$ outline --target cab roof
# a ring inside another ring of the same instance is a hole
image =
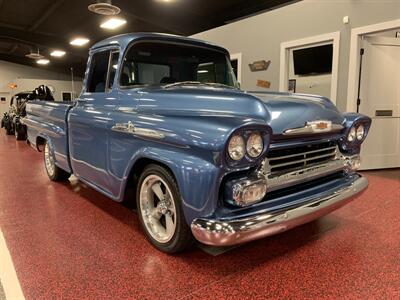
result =
[[[155,40],[177,42],[181,42],[194,45],[210,47],[228,54],[230,53],[224,48],[211,43],[206,42],[201,40],[176,35],[161,33],[127,33],[107,38],[93,45],[90,49],[90,51],[96,50],[96,49],[113,45],[118,45],[123,51],[131,42],[138,40]]]

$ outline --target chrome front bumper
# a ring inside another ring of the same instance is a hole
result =
[[[332,194],[300,206],[276,213],[267,213],[258,215],[251,217],[225,221],[201,218],[193,220],[191,227],[192,233],[197,240],[207,245],[220,246],[228,246],[242,243],[258,239],[276,234],[317,219],[337,209],[351,201],[368,186],[368,180],[363,177],[359,177],[351,185],[336,191]]]

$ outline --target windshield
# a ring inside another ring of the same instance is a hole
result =
[[[195,82],[199,83],[224,85],[236,88],[237,84],[230,62],[224,53],[208,48],[169,43],[151,42],[135,43],[128,51],[124,59],[121,73],[120,82],[120,86],[151,85],[166,85],[183,82]]]

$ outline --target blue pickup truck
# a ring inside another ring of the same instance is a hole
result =
[[[311,95],[270,92],[245,92],[240,89],[231,67],[227,50],[215,45],[194,39],[162,34],[138,33],[116,36],[99,42],[91,48],[82,93],[74,103],[31,101],[27,106],[27,116],[24,121],[28,128],[28,140],[33,147],[44,153],[44,165],[49,177],[52,181],[66,180],[72,173],[81,181],[116,201],[135,200],[139,218],[147,239],[161,251],[172,253],[186,249],[195,239],[208,245],[225,246],[237,244],[272,235],[316,219],[348,203],[368,186],[367,179],[358,174],[360,146],[366,137],[372,120],[360,114],[339,112],[329,99]]]

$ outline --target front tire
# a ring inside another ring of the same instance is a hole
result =
[[[145,168],[139,179],[136,196],[137,208],[140,222],[147,238],[153,246],[162,251],[168,253],[174,253],[182,251],[191,246],[193,242],[193,237],[190,229],[185,220],[181,202],[181,198],[178,187],[173,177],[168,170],[158,165],[152,164]]]
[[[44,161],[46,172],[50,180],[55,181],[62,181],[67,180],[70,176],[71,174],[58,167],[55,163],[54,156],[52,152],[48,143],[49,142],[46,142],[44,148]]]

